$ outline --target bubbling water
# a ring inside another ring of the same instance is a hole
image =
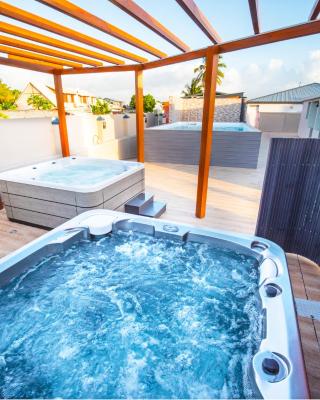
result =
[[[75,165],[69,165],[62,168],[45,171],[36,178],[37,181],[59,184],[64,186],[91,185],[97,184],[102,182],[117,175],[124,173],[127,169],[126,165],[112,163],[114,164],[96,160],[89,163],[79,163]]]
[[[224,398],[254,397],[248,366],[261,341],[260,315],[261,308],[257,290],[258,280],[257,260],[238,252],[191,242],[181,243],[134,233],[118,232],[96,241],[83,240],[61,253],[45,258],[26,273],[14,280],[0,292],[0,397],[13,398]]]

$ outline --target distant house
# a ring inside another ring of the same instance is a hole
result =
[[[286,132],[297,133],[300,129],[300,122],[303,115],[304,103],[310,99],[315,99],[320,97],[320,83],[313,83],[305,85],[267,95],[253,99],[247,100],[247,122],[265,132]]]
[[[32,109],[32,105],[28,105],[28,98],[32,95],[37,94],[42,96],[48,100],[56,107],[56,100],[55,91],[54,87],[43,85],[39,83],[35,83],[29,82],[25,88],[21,93],[16,102],[18,110],[28,110]],[[64,89],[64,97],[65,107],[66,111],[89,111],[91,105],[96,103],[96,97],[83,90]]]
[[[109,98],[104,98],[104,100],[108,102],[110,105],[111,109],[113,113],[119,113],[123,112],[124,106],[124,102],[122,101]]]

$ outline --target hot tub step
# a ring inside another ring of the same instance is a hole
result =
[[[159,218],[166,210],[166,203],[165,203],[158,201],[154,201],[145,209],[140,213],[141,216],[145,216],[155,218]]]
[[[142,215],[140,214],[153,203],[154,195],[149,193],[140,193],[132,199],[128,201],[125,205],[125,212],[138,215]]]

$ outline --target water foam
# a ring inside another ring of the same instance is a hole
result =
[[[175,242],[134,233],[120,232],[96,241],[82,241],[64,252],[44,259],[12,282],[0,292],[0,397],[23,398],[183,398],[254,397],[247,366],[256,351],[261,340],[257,261],[241,253],[204,244]]]

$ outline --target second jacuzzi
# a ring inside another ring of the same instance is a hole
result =
[[[177,122],[145,129],[145,160],[151,162],[195,165],[199,164],[200,147],[201,137],[201,122]],[[245,168],[257,168],[261,139],[261,132],[245,123],[215,123],[213,127],[211,165],[224,167]]]
[[[0,173],[0,190],[8,218],[12,220],[49,228],[53,228],[85,211],[98,208],[102,208],[122,211],[125,203],[140,193],[144,191],[144,167],[142,163],[114,160],[98,159],[82,157],[69,157],[36,164]]]

